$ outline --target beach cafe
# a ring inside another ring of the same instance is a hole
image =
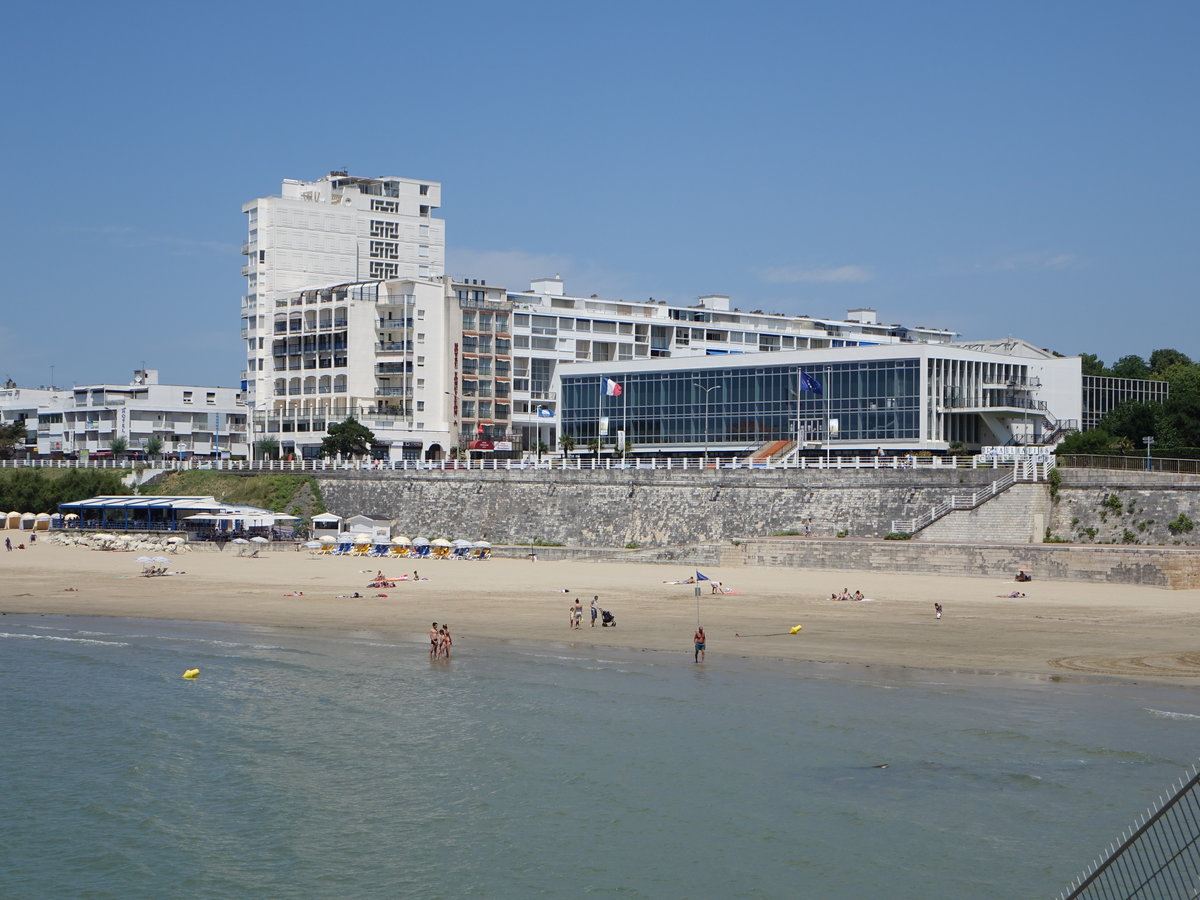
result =
[[[283,524],[297,518],[250,506],[230,506],[210,496],[101,496],[59,505],[68,527],[99,531],[166,532],[186,531],[194,539],[215,540],[253,534],[284,540],[291,539],[291,527]]]

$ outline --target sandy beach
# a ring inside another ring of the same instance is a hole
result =
[[[686,579],[693,570],[675,566],[495,558],[482,562],[316,557],[306,551],[265,553],[256,558],[238,557],[232,544],[223,552],[192,552],[173,557],[167,577],[143,577],[134,553],[104,552],[39,542],[34,548],[0,554],[5,576],[0,611],[6,614],[102,615],[378,632],[423,648],[430,621],[451,623],[458,653],[469,653],[472,638],[676,652],[689,664],[698,603],[692,585],[665,583]],[[735,593],[715,594],[702,582],[698,613],[708,635],[709,664],[725,655],[1047,677],[1105,676],[1175,684],[1200,683],[1200,654],[1193,639],[1200,621],[1200,591],[1170,591],[1147,587],[955,577],[757,568],[704,570]],[[577,596],[587,608],[593,595],[616,616],[617,628],[590,627],[586,611],[581,631],[570,631],[568,609]],[[389,576],[411,575],[415,567],[424,580],[377,591],[366,586],[378,568]],[[844,587],[862,592],[871,602],[833,602],[828,597]],[[944,605],[943,619],[934,618],[934,602]],[[1001,597],[1019,589],[1025,598]],[[786,634],[796,624],[804,627],[797,635]],[[358,591],[363,598],[338,597]]]

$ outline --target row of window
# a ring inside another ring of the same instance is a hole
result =
[[[599,376],[564,377],[562,415],[563,432],[583,441],[594,438],[601,419],[606,417],[614,430],[620,422],[632,440],[674,443],[717,441],[815,440],[855,440],[916,439],[919,435],[919,371],[916,359],[822,366],[805,373],[794,366],[630,374],[625,377],[620,398],[603,393]]]

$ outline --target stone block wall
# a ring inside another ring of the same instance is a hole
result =
[[[535,540],[587,547],[675,547],[727,540],[731,535],[764,536],[803,531],[803,519],[812,517],[815,536],[832,536],[842,532],[857,536],[880,537],[889,532],[893,518],[909,518],[956,490],[974,490],[995,480],[996,470],[741,470],[702,472],[632,470],[528,471],[347,472],[322,474],[317,480],[328,509],[343,516],[365,513],[395,520],[397,529],[409,536],[485,539],[495,544],[526,544]]]
[[[1200,481],[1199,477],[1116,471],[1060,469],[1062,480],[1057,502],[1052,503],[1048,524],[1054,537],[1076,543],[1195,547],[1200,545]],[[1181,528],[1189,519],[1193,524],[1192,529]]]
[[[1200,554],[1187,549],[1126,546],[1087,547],[1041,544],[1023,546],[895,541],[814,540],[745,540],[722,550],[721,566],[781,566],[836,571],[856,570],[918,574],[979,576],[1011,580],[1019,567],[1029,568],[1036,581],[1055,580],[1144,585],[1175,589],[1200,589]]]

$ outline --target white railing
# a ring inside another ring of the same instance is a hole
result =
[[[952,511],[974,509],[1019,482],[1034,482],[1046,480],[1056,463],[1051,456],[1048,461],[1022,460],[1015,463],[1012,469],[983,488],[970,493],[954,494],[948,499],[933,505],[928,511],[913,519],[892,521],[891,528],[892,533],[912,534],[926,527]]]
[[[800,456],[774,460],[748,461],[745,456],[700,458],[622,458],[584,454],[513,459],[406,460],[380,461],[353,459],[244,460],[215,460],[204,458],[181,460],[122,460],[110,458],[79,460],[60,459],[0,460],[0,468],[82,468],[129,469],[134,466],[167,471],[200,469],[236,472],[254,471],[277,472],[370,471],[539,470],[551,471],[620,470],[683,471],[716,473],[737,470],[902,470],[1009,469],[1012,461],[976,456],[883,457],[874,456],[817,458]],[[1043,471],[1054,463],[1051,456],[1049,462],[1023,462],[1019,465]]]

